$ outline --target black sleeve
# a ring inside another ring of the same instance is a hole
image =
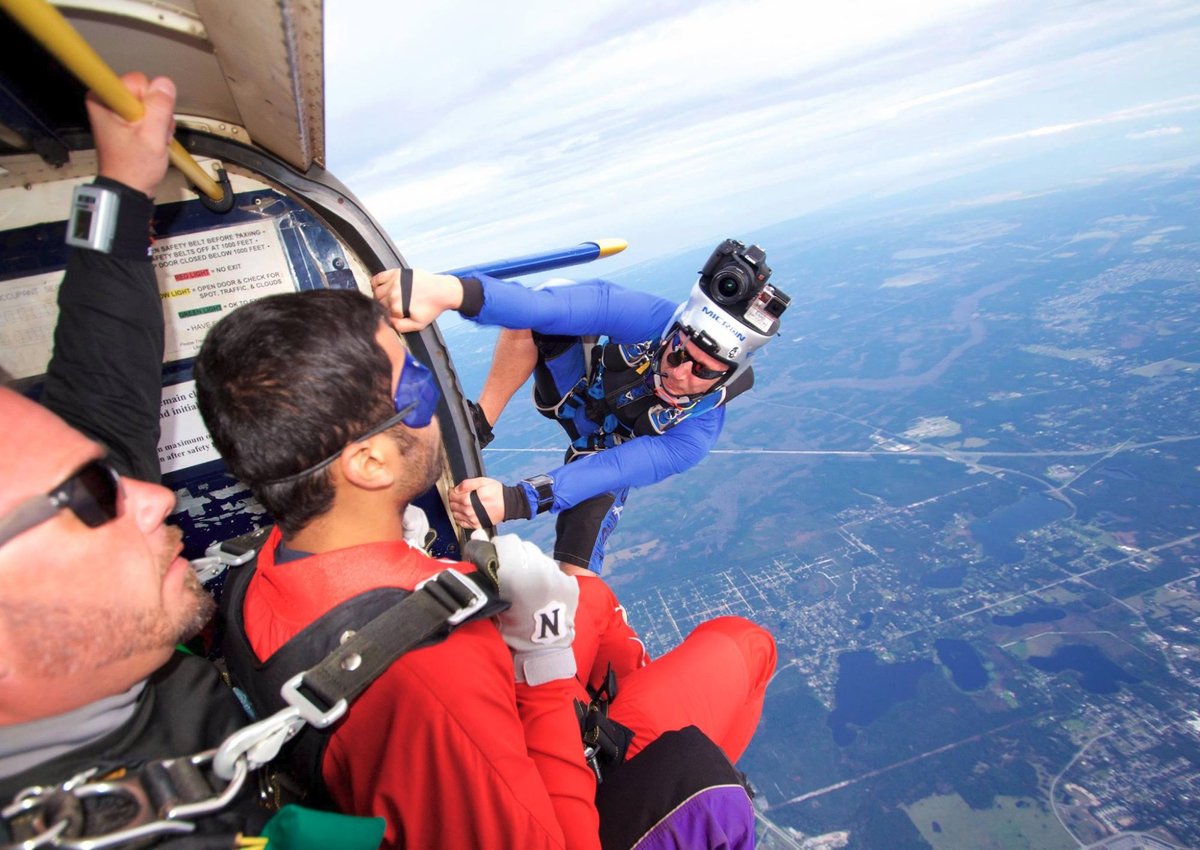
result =
[[[476,277],[464,277],[459,279],[463,289],[463,299],[458,311],[464,318],[475,318],[482,309],[484,300],[482,282]]]
[[[143,480],[159,481],[160,473],[157,454],[164,334],[161,301],[150,258],[128,259],[77,248],[71,253],[58,296],[59,316],[54,335],[54,352],[47,371],[42,403],[76,429],[106,446],[115,464],[124,473]],[[123,191],[121,214],[140,217],[149,247],[149,215],[154,206],[144,195],[145,204],[126,203]]]

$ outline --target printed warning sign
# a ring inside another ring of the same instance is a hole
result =
[[[0,365],[16,379],[38,375],[44,372],[51,356],[53,341],[53,332],[58,313],[56,298],[62,272],[52,272],[7,281],[0,288]]]
[[[219,455],[204,424],[196,403],[195,381],[188,381],[164,387],[160,410],[160,423],[161,433],[158,448],[158,458],[163,474],[219,459]]]
[[[156,242],[153,251],[153,260],[162,299],[166,329],[166,347],[164,360],[168,362],[195,356],[209,327],[237,306],[269,294],[294,291],[295,284],[274,222],[261,221],[189,235],[165,238]]]
[[[296,290],[294,278],[274,220],[263,220],[187,235],[162,238],[153,245],[153,263],[163,307],[165,326],[165,363],[195,357],[209,327],[237,306],[265,295]],[[0,282],[0,365],[16,379],[43,375],[51,357],[55,324],[58,318],[57,295],[64,272],[54,271]],[[103,280],[81,282],[90,286],[104,285]]]

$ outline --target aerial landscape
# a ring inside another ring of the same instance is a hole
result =
[[[417,267],[440,270],[607,236],[628,239],[627,253],[557,275],[605,278],[682,301],[713,246],[728,236],[764,247],[777,284],[793,298],[779,336],[757,355],[755,390],[731,404],[717,448],[694,470],[630,494],[604,570],[652,654],[669,653],[701,620],[733,613],[770,628],[780,656],[757,735],[739,765],[755,789],[761,847],[812,850],[1165,850],[1200,846],[1200,424],[1200,162],[1193,142],[1200,113],[1200,10],[1187,4],[929,2],[914,8],[862,3],[854,26],[842,14],[758,0],[743,3],[649,4],[634,14],[601,2],[577,14],[459,15],[473,62],[442,63],[441,44],[397,23],[394,40],[369,37],[394,10],[329,19],[330,162]],[[508,482],[556,467],[565,448],[559,427],[535,414],[525,390],[508,407],[483,455],[488,474]],[[439,323],[467,395],[478,397],[496,333],[446,316]],[[424,72],[372,87],[359,84],[378,50],[442,72],[435,87]],[[182,525],[209,495],[254,512],[244,491],[234,487],[202,496],[179,490]],[[552,518],[502,525],[548,547]],[[750,24],[763,40],[760,50],[729,50],[728,34]]]
[[[297,101],[297,161],[277,155],[262,133],[176,108],[179,129],[206,165],[229,159],[225,213],[199,197],[159,195],[150,250],[167,319],[159,450],[162,513],[183,532],[160,573],[182,556],[217,596],[250,547],[209,548],[272,521],[265,507],[229,473],[200,416],[193,357],[226,311],[274,292],[371,288],[383,269],[475,270],[591,246],[599,257],[518,278],[526,286],[596,278],[684,303],[713,247],[730,238],[765,250],[778,321],[749,342],[740,329],[724,363],[753,354],[753,387],[720,409],[684,409],[725,423],[707,456],[695,431],[628,430],[610,438],[670,447],[636,465],[614,450],[600,489],[661,476],[662,456],[702,458],[694,468],[628,492],[601,571],[652,658],[669,654],[706,620],[742,616],[770,631],[779,654],[758,727],[736,766],[752,794],[757,845],[765,850],[1200,850],[1200,146],[1200,4],[1192,0],[934,0],[801,5],[787,0],[594,0],[586,4],[306,0],[262,5],[282,22],[289,74],[264,73]],[[351,447],[402,429],[424,429],[420,483],[406,491],[400,474],[368,489],[426,508],[432,527],[404,513],[405,533],[436,558],[466,559],[465,530],[448,511],[450,488],[480,473],[511,485],[564,463],[564,430],[534,409],[531,380],[510,401],[485,447],[477,411],[498,333],[447,309],[432,327],[373,336],[392,369],[379,427],[342,435]],[[37,396],[57,337],[58,287],[69,255],[54,196],[105,162],[67,156],[70,176],[31,143],[1,169],[9,199],[0,352],[18,390]],[[274,103],[234,67],[235,54],[189,28],[237,6],[201,0],[53,3],[104,33],[109,13],[134,35],[161,30],[204,49],[241,114],[274,131]],[[676,403],[649,379],[664,361],[708,382],[712,402],[743,373],[704,371],[712,337],[682,321],[646,343],[627,384],[576,381],[575,404],[600,421],[616,399]],[[739,711],[739,748],[752,730],[771,642],[757,635],[758,691],[734,689],[741,667],[708,678]],[[555,678],[566,680],[575,584],[553,566]],[[518,761],[542,741],[519,738],[508,652],[490,656]],[[54,491],[22,496],[17,536],[31,504],[89,522],[63,494],[93,460]],[[95,529],[130,513],[115,471],[95,494]],[[409,319],[412,283],[456,306],[458,288],[405,272],[391,285]],[[555,516],[500,523],[499,529],[554,551]],[[464,289],[474,319],[527,313],[479,307],[503,288],[490,281]],[[567,501],[565,477],[530,491],[530,513]],[[288,490],[343,455],[335,444],[327,460],[259,483]],[[183,648],[217,657],[233,644],[210,627]],[[402,554],[398,501],[380,502],[380,525]],[[306,403],[270,420],[271,439],[305,423]],[[446,828],[424,805],[388,825]],[[629,307],[606,291],[587,307],[628,320]],[[544,818],[552,844],[589,821]],[[376,440],[399,469],[414,442]],[[466,764],[409,746],[422,768]],[[285,533],[277,558],[319,553]],[[668,710],[684,705],[675,686],[654,701]],[[588,763],[602,781],[608,766],[593,747]],[[550,803],[530,761],[527,787]],[[325,371],[340,385],[349,367],[338,359]],[[496,497],[512,517],[522,490]],[[462,620],[441,616],[438,641]],[[227,20],[240,45],[258,40]],[[393,595],[388,572],[370,589]],[[747,838],[752,815],[737,790]]]
[[[1200,172],[1169,168],[1066,187],[1037,197],[954,206],[906,196],[891,210],[848,211],[831,224],[815,216],[742,235],[766,247],[778,283],[795,298],[780,336],[759,358],[755,391],[731,407],[719,448],[695,470],[633,495],[609,547],[607,574],[652,652],[665,653],[702,620],[727,613],[749,617],[773,629],[781,656],[758,734],[740,764],[757,790],[765,848],[1069,848],[1137,838],[1146,847],[1200,847],[1200,596],[1200,438],[1195,411],[1200,358]],[[489,473],[508,480],[553,466],[562,445],[555,428],[518,395],[484,454]],[[686,291],[708,247],[613,274],[621,284],[667,293]],[[489,332],[461,324],[445,332],[458,363],[486,362]],[[543,520],[504,526],[549,543],[553,523]],[[464,367],[468,393],[483,379]]]
[[[772,629],[780,658],[757,735],[739,764],[757,790],[761,847],[969,850],[1200,848],[1200,404],[1200,163],[1195,144],[1200,103],[1200,11],[1194,3],[860,2],[835,7],[756,0],[679,5],[668,1],[628,9],[600,3],[578,17],[546,13],[467,28],[477,65],[454,67],[434,89],[400,82],[400,92],[353,90],[351,73],[368,58],[353,50],[330,84],[347,95],[330,149],[414,265],[437,269],[589,238],[622,236],[629,252],[561,275],[599,277],[682,300],[713,245],[726,236],[760,244],[791,302],[779,337],[757,355],[755,390],[731,404],[717,448],[694,470],[631,494],[608,550],[606,574],[653,653],[666,653],[706,617],[740,614]],[[489,474],[507,481],[552,469],[562,459],[562,434],[519,393],[483,454]],[[468,395],[479,393],[494,334],[450,319],[441,324]],[[405,104],[403,140],[362,117],[370,105]],[[549,545],[554,522],[544,517],[502,527]],[[420,64],[437,48],[414,36],[404,45]],[[498,133],[452,132],[486,123]],[[502,32],[508,51],[487,50]]]

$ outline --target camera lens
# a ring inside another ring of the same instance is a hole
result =
[[[713,300],[721,304],[733,304],[744,300],[749,290],[749,280],[745,272],[738,268],[733,267],[724,269],[717,273],[712,282],[712,294]]]

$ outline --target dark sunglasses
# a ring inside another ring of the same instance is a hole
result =
[[[347,445],[368,439],[401,423],[412,429],[424,428],[429,425],[435,414],[441,395],[433,375],[429,368],[405,351],[405,365],[394,393],[394,406],[396,413],[365,433],[348,442]],[[327,458],[299,472],[262,483],[273,484],[291,481],[324,468],[334,462],[342,453],[344,447]]]
[[[52,518],[62,509],[68,509],[89,528],[96,528],[119,516],[122,487],[119,473],[107,459],[96,459],[84,465],[47,494],[32,496],[22,502],[0,519],[0,546],[26,531]]]
[[[705,380],[717,379],[727,374],[728,369],[720,370],[709,369],[700,363],[686,351],[686,343],[681,334],[677,332],[673,336],[670,345],[671,350],[666,354],[665,359],[671,368],[676,368],[684,362],[690,362],[692,375]]]

